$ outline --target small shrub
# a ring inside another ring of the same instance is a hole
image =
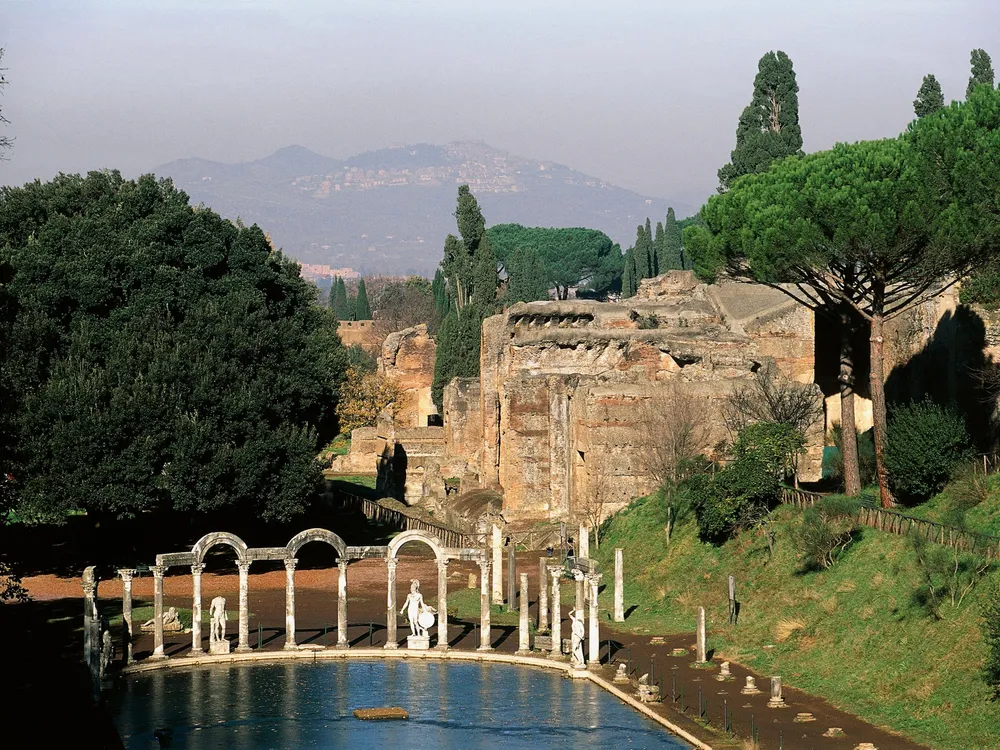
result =
[[[722,543],[738,530],[753,524],[776,503],[779,495],[779,482],[771,467],[752,455],[743,455],[737,457],[731,464],[714,476],[698,475],[688,480],[687,484],[702,539],[715,543]]]
[[[890,416],[887,433],[886,464],[893,488],[901,497],[912,501],[926,498],[942,489],[960,464],[971,457],[969,437],[962,417],[951,409],[943,408],[928,399],[894,408]]]
[[[860,505],[856,499],[836,495],[825,498],[803,514],[802,522],[796,530],[796,540],[809,567],[829,569],[844,552],[853,540],[854,534],[857,529],[856,520]]]
[[[988,574],[992,566],[990,560],[954,547],[932,544],[917,533],[911,533],[910,538],[914,553],[914,560],[922,582],[914,594],[915,600],[937,619],[942,619],[942,608],[947,602],[953,609],[960,607],[965,598],[983,577]]]
[[[1000,697],[1000,582],[995,582],[983,598],[981,605],[982,620],[980,624],[984,641],[987,647],[987,655],[983,673],[984,678],[994,691],[994,699]]]
[[[639,316],[637,323],[639,329],[657,329],[659,326],[659,321],[656,315],[652,314]]]
[[[760,462],[777,476],[786,475],[794,468],[797,456],[803,451],[805,441],[802,433],[791,425],[771,422],[758,422],[745,426],[739,433],[732,452],[738,457],[751,457]]]

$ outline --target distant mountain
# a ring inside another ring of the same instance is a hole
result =
[[[178,160],[156,168],[158,176],[168,176],[197,203],[203,203],[225,216],[259,224],[286,253],[305,263],[349,266],[364,273],[432,273],[440,260],[445,236],[456,231],[454,213],[458,185],[468,183],[479,201],[488,224],[514,222],[534,226],[579,226],[603,230],[624,248],[633,243],[636,226],[650,216],[654,222],[665,215],[669,202],[636,194],[558,164],[516,156],[479,142],[455,142],[443,146],[420,144],[386,148],[340,160],[323,156],[300,146],[288,146],[261,160],[230,165],[196,158]],[[679,217],[694,212],[691,206],[673,203]]]

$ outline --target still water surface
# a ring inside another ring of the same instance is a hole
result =
[[[250,750],[265,748],[349,748],[353,750],[414,750],[433,747],[460,750],[528,749],[567,750],[593,747],[651,749],[689,747],[591,682],[565,679],[560,673],[512,665],[433,662],[334,662],[253,664],[165,670],[130,677],[126,690],[110,698],[114,719],[126,748],[227,748]],[[399,706],[409,711],[410,720],[369,722],[354,719],[353,708]],[[170,737],[161,745],[156,730],[168,730]]]

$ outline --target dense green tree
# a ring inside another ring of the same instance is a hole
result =
[[[580,228],[553,228],[527,227],[517,224],[501,224],[492,226],[487,230],[498,262],[503,264],[509,274],[512,270],[508,258],[516,248],[534,248],[538,253],[543,269],[543,280],[559,299],[567,299],[571,287],[583,287],[597,295],[605,294],[618,278],[621,272],[622,257],[620,248],[602,231]]]
[[[490,241],[486,234],[485,222],[477,201],[466,184],[459,187],[455,214],[460,236],[447,235],[441,269],[446,282],[449,306],[438,333],[432,397],[440,408],[443,389],[453,377],[472,377],[479,374],[479,356],[482,319],[496,312],[498,281],[498,268]]]
[[[663,252],[659,262],[659,272],[663,273],[669,270],[683,270],[684,266],[682,250],[682,233],[677,221],[674,209],[670,206],[667,213],[664,228]]]
[[[966,92],[966,98],[969,98],[975,88],[981,85],[987,85],[991,88],[993,87],[995,75],[992,65],[991,58],[985,50],[980,48],[972,50],[971,55],[971,73]]]
[[[775,160],[801,153],[802,139],[798,109],[798,88],[792,62],[783,51],[766,53],[759,61],[752,100],[740,116],[737,132],[737,144],[731,155],[731,162],[719,170],[720,192],[727,190],[735,179],[743,175],[762,172]]]
[[[985,86],[975,91],[967,104],[954,104],[939,116],[916,121],[910,134],[899,139],[837,145],[834,149],[774,165],[768,172],[740,181],[726,194],[712,199],[701,211],[709,230],[688,229],[686,245],[694,247],[701,271],[726,268],[732,274],[775,285],[804,304],[829,315],[839,312],[860,318],[869,335],[876,464],[883,505],[892,504],[885,463],[886,415],[884,388],[884,324],[888,320],[937,295],[989,255],[998,246],[996,197],[1000,184],[1000,167],[991,156],[1000,144],[1000,94]],[[843,422],[845,441],[853,420]]]
[[[210,511],[237,507],[266,519],[286,519],[301,511],[320,487],[317,447],[336,433],[334,410],[344,357],[331,314],[316,304],[317,289],[300,278],[298,265],[271,249],[262,230],[228,222],[208,209],[191,207],[185,194],[149,175],[130,182],[115,172],[94,172],[85,177],[64,174],[50,182],[0,189],[0,260],[11,272],[5,287],[12,307],[4,318],[5,360],[1,375],[16,436],[15,475],[20,491],[16,510],[27,518],[61,520],[67,510],[81,507],[94,516],[128,516],[148,510]]]
[[[646,232],[643,225],[638,225],[635,244],[633,248],[633,256],[635,264],[635,282],[636,288],[642,279],[649,278],[652,276],[651,256],[652,252],[651,242],[647,238]]]
[[[634,248],[629,248],[626,252],[623,259],[622,286],[622,297],[626,298],[634,296],[637,286],[635,278],[636,272],[635,263]]]
[[[918,118],[931,114],[941,109],[944,105],[944,98],[940,84],[933,74],[929,74],[924,77],[916,98],[913,104],[915,113]]]
[[[368,298],[365,280],[362,277],[359,282],[357,294],[354,307],[356,320],[370,320],[372,317],[372,312]]]
[[[662,263],[665,253],[665,237],[663,229],[663,222],[657,221],[653,238],[653,246],[654,276],[667,270],[666,266]]]
[[[336,276],[331,289],[330,306],[337,320],[349,320],[353,319],[353,310],[349,302],[344,280],[340,276]]]
[[[508,274],[508,283],[505,295],[505,304],[509,305],[518,302],[527,302],[544,300],[548,299],[548,288],[544,269],[539,252],[533,246],[525,247],[517,246],[507,257],[506,265]]]
[[[432,283],[432,293],[434,304],[441,315],[446,314],[448,307],[448,298],[447,283],[442,269],[439,266],[436,270]]]

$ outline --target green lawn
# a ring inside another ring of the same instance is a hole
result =
[[[999,747],[1000,707],[987,701],[991,693],[979,674],[986,652],[978,626],[977,602],[987,589],[981,583],[958,609],[944,605],[941,620],[932,619],[914,598],[921,581],[909,540],[864,528],[857,541],[831,570],[810,573],[803,569],[791,531],[801,516],[793,507],[776,509],[778,532],[773,559],[761,538],[741,537],[719,548],[700,543],[692,518],[681,524],[668,547],[664,536],[662,506],[646,497],[610,521],[597,556],[606,571],[613,567],[613,548],[625,548],[625,605],[638,605],[625,624],[635,632],[664,634],[690,631],[693,641],[697,606],[706,607],[710,632],[709,645],[718,655],[747,665],[762,674],[781,674],[787,683],[828,700],[851,713],[942,750]],[[727,575],[736,575],[737,597],[742,607],[738,626],[727,625]],[[602,593],[604,609],[612,606],[612,586]]]
[[[450,617],[456,617],[470,621],[478,622],[480,615],[480,588],[471,589],[464,589],[448,594],[448,613]],[[503,606],[493,605],[491,609],[491,625],[515,626],[519,625],[519,615],[518,611],[512,611]],[[436,598],[427,600],[432,606],[436,606]]]

